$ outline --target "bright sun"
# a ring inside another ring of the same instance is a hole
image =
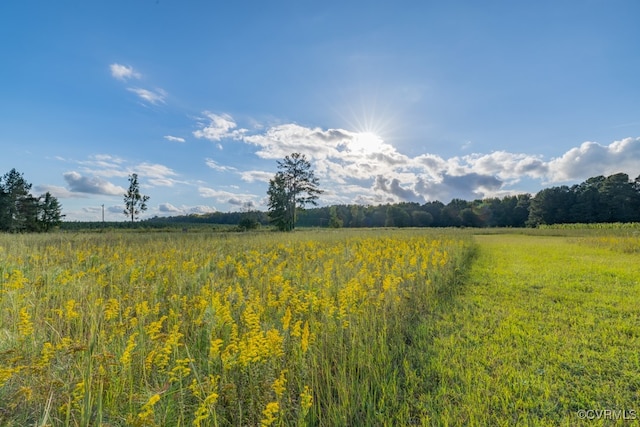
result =
[[[350,141],[348,146],[350,151],[365,154],[369,154],[383,151],[385,144],[380,136],[372,132],[359,132],[354,135],[354,138]]]

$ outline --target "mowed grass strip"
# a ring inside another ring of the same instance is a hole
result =
[[[441,309],[431,326],[433,339],[428,371],[433,388],[425,398],[425,411],[429,414],[422,422],[429,425],[572,425],[636,425],[640,416],[640,255],[591,244],[588,238],[580,239],[555,236],[485,235],[476,237],[480,249],[468,283],[452,301],[450,306]]]

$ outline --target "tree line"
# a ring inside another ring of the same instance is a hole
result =
[[[270,221],[281,231],[291,231],[296,225],[307,226],[352,227],[456,227],[460,226],[479,227],[514,227],[537,226],[541,224],[611,222],[631,222],[640,221],[640,176],[631,182],[627,174],[619,173],[607,177],[601,176],[593,177],[578,185],[554,187],[542,190],[533,197],[527,194],[470,201],[454,199],[446,205],[437,201],[423,204],[413,203],[403,203],[381,206],[369,206],[349,205],[303,210],[306,204],[315,205],[321,190],[310,163],[303,154],[294,153],[277,162],[279,170],[269,184],[268,196]]]
[[[632,181],[626,173],[617,173],[607,177],[601,176],[592,177],[579,184],[571,186],[559,186],[540,190],[532,200],[528,221],[528,225],[548,224],[579,223],[640,222],[640,175]]]
[[[30,193],[32,185],[25,180],[24,176],[14,168],[0,178],[0,231],[7,232],[24,232],[47,231],[59,225],[64,216],[61,212],[61,206],[57,199],[48,192],[36,197]]]
[[[422,204],[408,202],[380,205],[337,205],[322,207],[306,208],[308,204],[315,205],[322,191],[310,163],[304,155],[294,153],[277,162],[279,170],[269,182],[267,212],[253,211],[167,217],[156,217],[142,221],[139,225],[152,227],[193,224],[216,224],[237,225],[241,231],[270,224],[282,231],[292,231],[296,226],[311,227],[533,227],[540,225],[576,223],[640,222],[640,176],[631,181],[625,173],[592,177],[577,185],[552,187],[541,190],[534,196],[525,194],[468,201],[456,198],[445,204],[436,200]],[[29,231],[46,231],[61,224],[63,216],[59,202],[48,192],[38,197],[31,195],[31,186],[20,173],[13,169],[0,179],[0,231],[18,232]],[[129,177],[130,188],[124,196],[125,208],[124,213],[131,221],[127,227],[132,226],[138,215],[146,210],[149,197],[140,194],[137,175],[132,173]],[[109,226],[119,226],[114,222]]]
[[[533,227],[540,225],[575,223],[593,223],[640,222],[640,176],[631,181],[626,173],[619,173],[608,176],[597,176],[572,186],[557,186],[543,189],[534,196],[523,194],[498,198],[489,198],[470,201],[454,199],[447,204],[438,201],[428,202],[424,204],[412,203],[401,203],[375,206],[343,205],[311,209],[300,213],[298,224],[302,226],[355,227]]]
[[[242,225],[241,230],[271,224],[282,230],[291,230],[293,226],[310,227],[533,227],[544,224],[616,222],[640,222],[640,176],[633,181],[623,172],[606,177],[602,176],[592,177],[577,185],[550,187],[539,192],[534,196],[523,194],[502,197],[480,199],[469,201],[455,198],[446,204],[439,201],[428,202],[423,204],[406,202],[380,205],[338,205],[300,209],[300,203],[295,211],[296,217],[292,218],[293,194],[287,194],[283,177],[274,177],[270,185],[270,197],[277,197],[270,204],[271,209],[267,212],[254,211],[246,212],[217,213],[151,219],[146,221],[167,224],[217,224]],[[286,173],[286,167],[281,172]]]

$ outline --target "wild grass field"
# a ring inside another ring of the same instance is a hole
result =
[[[292,233],[105,233],[29,235],[0,235],[0,426],[249,426],[558,425],[628,425],[640,417],[640,341],[640,240],[635,230],[585,231],[571,228],[512,234],[514,230],[498,230],[482,235],[473,230],[311,230]]]
[[[425,415],[419,399],[426,388],[415,354],[420,348],[412,346],[416,327],[437,302],[440,290],[454,284],[469,261],[470,239],[425,231],[386,231],[233,234],[132,233],[25,235],[0,235],[0,425],[132,426],[405,425],[418,422]]]

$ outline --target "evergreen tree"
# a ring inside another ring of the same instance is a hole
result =
[[[55,226],[60,224],[62,216],[61,206],[57,199],[48,192],[40,197],[34,197],[30,192],[32,185],[26,181],[24,175],[13,169],[0,178],[0,231],[21,232],[48,231]]]
[[[27,226],[30,221],[26,216],[32,211],[31,206],[33,201],[29,193],[32,185],[25,180],[23,174],[19,173],[16,169],[13,169],[0,179],[0,207],[2,211],[0,214],[0,227],[3,231],[18,232],[27,230]]]
[[[289,156],[285,156],[284,160],[277,162],[279,170],[269,184],[268,195],[269,216],[273,224],[281,231],[290,231],[295,228],[296,220],[296,212],[298,208],[302,209],[308,204],[316,205],[317,197],[323,192],[318,188],[319,183],[306,156],[298,153],[294,153]]]
[[[61,212],[61,206],[57,199],[47,192],[42,196],[43,200],[40,202],[39,217],[39,221],[43,230],[48,231],[52,228],[60,225],[64,216]]]

